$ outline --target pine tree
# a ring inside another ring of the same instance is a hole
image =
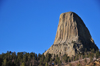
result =
[[[87,65],[87,59],[86,59],[84,61]]]
[[[32,63],[30,63],[30,66],[32,66]]]
[[[48,66],[48,63],[46,62],[45,66]]]
[[[72,66],[71,62],[69,65],[70,66]]]
[[[81,66],[80,62],[78,65],[77,63],[77,66]]]
[[[42,62],[41,63],[40,61],[39,66],[42,66]]]
[[[96,57],[97,59],[100,55],[99,51],[100,50],[96,51]]]
[[[65,54],[62,59],[65,61],[63,62],[68,62],[69,57]]]
[[[2,66],[7,66],[7,60],[5,58],[2,63]]]
[[[26,66],[25,63],[26,62],[22,62],[21,66]]]
[[[45,62],[49,62],[52,56],[50,55],[52,54],[47,53],[45,58],[44,61]]]

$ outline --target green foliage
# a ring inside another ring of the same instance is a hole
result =
[[[17,53],[17,56],[15,52],[9,52],[8,50],[6,54],[3,53],[2,55],[0,55],[0,66],[20,66],[20,65],[24,65],[24,63],[26,63],[28,61],[28,63],[27,66],[30,66],[28,65],[29,64],[31,63],[30,61],[32,60],[33,61],[33,58],[30,57],[34,57],[37,58],[36,54],[35,53],[31,53],[31,54],[25,52],[19,52]],[[25,62],[23,63],[23,62]],[[35,59],[34,59],[35,60]]]
[[[12,59],[16,59],[16,53],[14,52],[12,52]]]
[[[41,54],[39,52],[37,59],[38,60],[40,60]]]
[[[74,43],[76,42],[72,40],[72,43]]]
[[[91,49],[91,52],[94,53],[94,49]]]
[[[32,63],[30,63],[30,66],[32,66]]]
[[[59,65],[57,66],[61,66],[61,62],[57,64]]]
[[[16,54],[15,52],[7,51],[7,53],[2,53],[0,56],[0,66],[46,66],[50,65],[51,66],[54,61],[55,66],[56,65],[61,66],[62,61],[63,62],[66,62],[67,63],[71,61],[75,61],[86,57],[90,58],[91,62],[93,60],[94,56],[97,58],[99,58],[100,54],[99,50],[97,51],[96,52],[93,48],[91,51],[92,52],[89,52],[85,51],[84,53],[80,53],[75,56],[71,57],[70,57],[67,55],[61,56],[61,53],[60,53],[57,55],[52,56],[51,54],[47,53],[47,55],[42,54],[38,54],[38,55],[32,52],[30,53],[23,52],[19,52]],[[85,58],[84,62],[87,63],[87,61]],[[81,64],[79,62],[78,66]],[[60,57],[58,57],[59,54]],[[71,64],[69,65],[71,66]]]
[[[49,62],[52,56],[51,54],[47,53],[45,58],[44,61],[45,62]]]
[[[78,56],[75,56],[75,61],[78,60]]]
[[[26,66],[25,63],[26,62],[22,62],[21,66]]]
[[[59,57],[57,56],[56,55],[54,62],[54,64],[61,64],[61,61]]]
[[[95,62],[93,65],[94,66],[96,66]]]
[[[77,66],[81,66],[80,62],[78,65],[77,63]]]
[[[2,63],[2,66],[7,66],[7,60],[5,58]]]
[[[41,63],[40,61],[39,66],[42,66],[42,62]]]
[[[23,61],[23,52],[18,52],[17,55],[17,61],[23,62],[21,61]]]
[[[84,62],[87,63],[87,59],[85,59]]]
[[[68,62],[69,57],[66,53],[63,57],[64,62]]]
[[[93,53],[89,53],[90,62],[91,61],[93,61],[94,54]]]
[[[43,63],[44,59],[45,61],[45,57],[43,53],[40,59]]]
[[[48,66],[48,63],[46,62],[45,66]]]
[[[0,57],[0,66],[2,66],[3,59]],[[0,54],[0,56],[1,56],[1,55]]]
[[[69,65],[70,66],[72,66],[71,62]]]
[[[96,50],[96,57],[97,59],[100,55],[99,49],[97,52]]]
[[[35,57],[35,53],[31,52],[30,54],[30,58],[31,58]]]

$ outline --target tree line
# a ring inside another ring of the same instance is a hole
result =
[[[70,57],[66,54],[62,56],[60,52],[58,55],[54,55],[47,53],[46,55],[42,54],[38,54],[31,52],[32,53],[23,52],[19,52],[16,54],[15,52],[7,51],[7,53],[4,53],[0,54],[0,66],[52,66],[56,65],[61,66],[62,62],[69,63],[73,61],[80,60],[81,59],[87,58],[91,58],[90,59],[92,62],[94,57],[97,58],[99,58],[100,54],[99,49],[98,51],[94,51],[94,49],[93,49],[89,52],[86,51],[82,53],[77,53],[77,55]],[[88,61],[85,59],[85,63],[86,62]],[[69,65],[71,66],[71,64]]]

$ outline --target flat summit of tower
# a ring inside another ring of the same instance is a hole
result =
[[[86,48],[88,52],[89,51],[91,50],[89,49],[93,49],[98,50],[98,48],[95,44],[91,36],[89,31],[85,25],[83,21],[76,13],[72,12],[65,12],[67,13],[62,13],[60,16],[59,22],[57,30],[56,35],[54,42],[54,43],[44,54],[50,53],[51,54],[57,54],[61,53],[62,55],[67,54],[70,56],[75,55],[78,53],[84,52]]]

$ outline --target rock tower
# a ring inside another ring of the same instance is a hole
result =
[[[81,53],[85,51],[86,48],[88,52],[89,51],[91,51],[89,50],[95,48],[93,49],[98,50],[98,48],[95,44],[89,32],[89,31],[82,20],[76,13],[72,12],[65,12],[67,13],[63,13],[60,15],[59,24],[57,30],[57,31],[54,43],[44,54],[51,53],[49,54],[54,54],[56,55],[60,53],[61,55],[68,54],[70,56],[78,54],[76,53]]]

